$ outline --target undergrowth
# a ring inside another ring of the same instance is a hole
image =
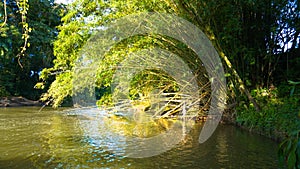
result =
[[[237,106],[236,113],[236,123],[240,126],[247,128],[251,131],[267,136],[278,141],[281,141],[278,152],[279,158],[282,165],[286,165],[290,169],[295,169],[300,168],[300,100],[300,94],[299,90],[295,93],[295,87],[292,88],[291,92],[288,91],[289,87],[285,86],[279,91],[275,88],[266,90],[268,89],[253,90],[251,94],[258,102],[261,107],[261,111],[259,112],[256,111],[253,105],[243,102]]]

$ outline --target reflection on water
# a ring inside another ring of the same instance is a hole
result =
[[[74,112],[58,110],[46,109],[39,113],[37,108],[6,108],[0,110],[0,168],[138,168],[201,168],[205,169],[212,168],[277,168],[276,143],[257,135],[247,133],[231,126],[220,125],[211,138],[203,144],[199,144],[198,139],[202,125],[198,124],[193,127],[190,132],[184,139],[179,141],[178,145],[168,151],[156,156],[145,158],[130,158],[122,156],[122,153],[129,147],[135,144],[126,138],[127,134],[133,131],[132,125],[127,121],[119,121],[113,122],[111,118],[107,121],[98,119],[103,119],[103,113],[98,113],[86,111],[80,111]],[[138,129],[134,129],[138,132],[143,131],[142,137],[158,135],[162,130],[156,130],[162,126],[153,126],[153,124],[148,124],[143,126],[144,130]],[[121,122],[127,124],[127,127],[119,126]],[[106,128],[102,126],[110,127],[111,130],[102,131]],[[138,134],[135,136],[142,136]]]
[[[173,148],[182,141],[184,141],[184,137],[186,133],[182,131],[189,131],[194,122],[190,122],[181,120],[167,119],[156,119],[150,120],[147,114],[142,112],[138,115],[139,117],[138,121],[132,119],[130,115],[131,113],[116,116],[114,115],[99,111],[96,107],[95,109],[84,109],[71,112],[79,115],[83,114],[89,117],[87,121],[84,120],[80,122],[80,126],[84,131],[86,136],[93,140],[93,143],[108,150],[116,155],[129,157],[132,158],[140,158],[149,157],[163,153]]]

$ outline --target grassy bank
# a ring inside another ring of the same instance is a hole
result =
[[[250,105],[249,107],[243,106],[238,106],[236,113],[236,123],[240,126],[246,127],[250,130],[267,136],[276,140],[281,140],[288,136],[288,134],[299,129],[300,127],[300,98],[292,97],[290,98],[283,98],[274,100],[270,100],[269,102],[262,104],[262,110],[259,112],[256,111],[255,108]]]
[[[246,103],[242,101],[236,108],[235,115],[235,123],[239,126],[253,132],[261,134],[280,142],[280,146],[278,152],[280,160],[282,164],[287,164],[288,168],[293,169],[300,168],[300,111],[300,95],[294,93],[289,93],[276,90],[266,90],[263,89],[259,90],[253,90],[252,94],[256,99],[261,107],[261,112],[256,111],[253,105]]]

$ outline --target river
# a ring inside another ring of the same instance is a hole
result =
[[[201,144],[197,141],[203,124],[197,124],[193,126],[185,140],[179,143],[174,147],[167,151],[154,156],[143,158],[130,158],[117,153],[112,149],[108,149],[107,145],[119,150],[131,144],[114,137],[115,135],[108,137],[99,137],[113,131],[103,128],[104,124],[97,119],[96,116],[84,111],[74,112],[63,109],[58,109],[44,108],[40,113],[38,107],[25,107],[20,108],[0,108],[0,168],[51,168],[131,168],[135,169],[147,168],[151,169],[158,168],[178,168],[221,169],[226,168],[239,169],[237,168],[250,169],[258,168],[267,169],[271,169],[278,168],[277,153],[278,144],[269,139],[256,134],[252,134],[235,127],[228,125],[219,125],[217,129],[214,133],[205,143]],[[153,126],[146,130],[151,133],[154,128]],[[113,123],[109,123],[110,127],[116,129]],[[119,130],[128,130],[119,126]]]

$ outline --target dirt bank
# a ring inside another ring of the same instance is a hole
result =
[[[27,99],[23,97],[1,97],[0,100],[0,107],[12,107],[29,106],[41,106],[41,103],[38,101],[34,101]]]

